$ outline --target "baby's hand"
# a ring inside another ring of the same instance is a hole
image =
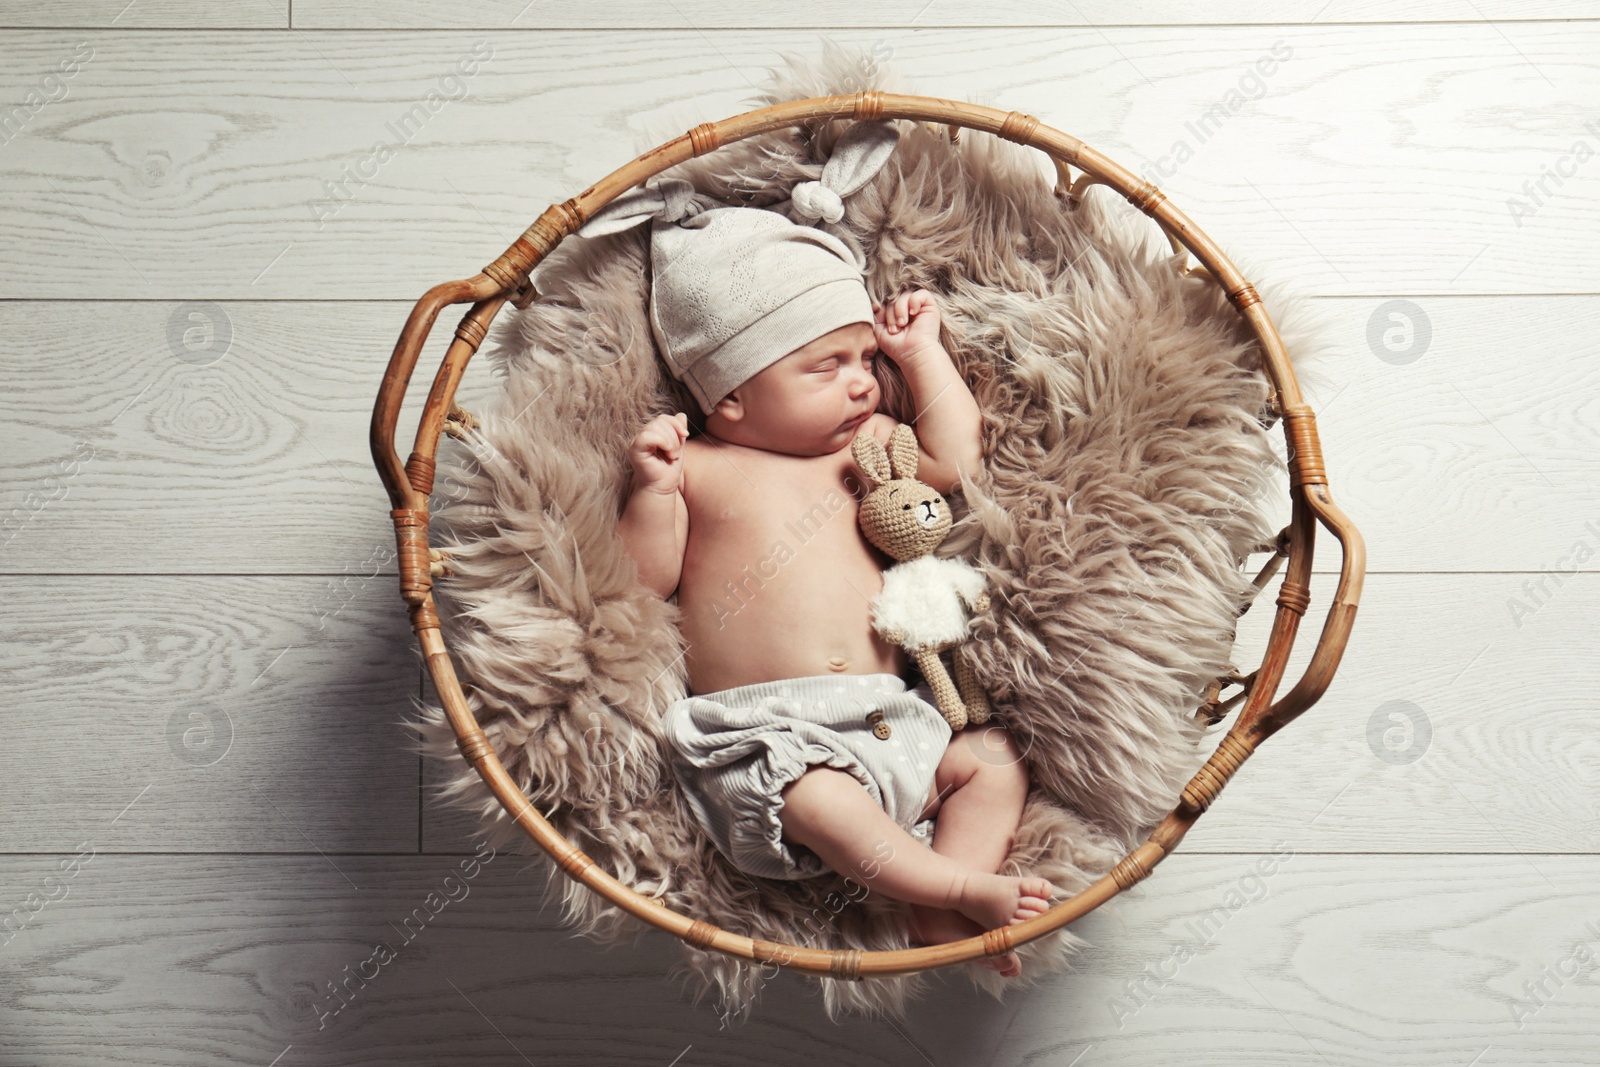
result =
[[[634,488],[672,494],[680,489],[682,476],[682,446],[688,435],[687,415],[681,411],[672,415],[659,414],[641,429],[630,444],[628,455],[635,473]]]
[[[879,349],[897,363],[918,358],[924,353],[941,348],[939,337],[940,317],[938,305],[933,294],[923,288],[899,295],[886,305],[874,305],[874,329]]]

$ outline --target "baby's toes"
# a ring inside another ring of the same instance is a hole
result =
[[[1009,922],[1014,923],[1025,921],[1043,914],[1049,910],[1047,903],[1034,901],[1030,898],[1025,898],[1020,902],[1015,914]]]
[[[1022,895],[1043,900],[1048,904],[1052,898],[1069,896],[1066,892],[1044,878],[1040,877],[1029,877],[1021,879]]]
[[[976,965],[993,970],[1004,977],[1015,977],[1021,974],[1020,961],[1014,952],[1008,952],[996,957],[980,957],[972,961]]]
[[[1020,918],[1028,918],[1049,910],[1051,896],[1062,892],[1046,879],[1034,877],[1018,879],[1019,899],[1017,914]]]

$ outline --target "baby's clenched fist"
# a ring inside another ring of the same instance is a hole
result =
[[[672,415],[661,414],[649,421],[634,438],[629,447],[629,459],[634,471],[633,488],[672,494],[680,489],[682,478],[682,448],[688,434],[687,415],[681,411]]]

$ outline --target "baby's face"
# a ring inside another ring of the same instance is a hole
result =
[[[879,403],[879,387],[872,370],[878,353],[873,325],[861,321],[827,333],[776,361],[733,391],[734,405],[725,399],[707,421],[708,429],[723,439],[759,448],[798,455],[820,455],[836,452],[848,446]]]

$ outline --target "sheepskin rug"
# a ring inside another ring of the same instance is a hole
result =
[[[1092,187],[1077,210],[1053,194],[1054,172],[1043,152],[968,129],[953,146],[941,127],[904,120],[891,162],[847,203],[846,222],[870,256],[868,286],[877,300],[920,286],[940,296],[947,347],[983,410],[987,469],[951,497],[956,522],[937,554],[970,560],[987,578],[993,607],[972,626],[974,663],[999,720],[1022,743],[1034,784],[1004,872],[1041,875],[1074,893],[1102,876],[1168,812],[1218,736],[1193,721],[1208,684],[1229,668],[1237,617],[1286,511],[1287,480],[1255,337],[1213,281],[1186,275],[1154,223],[1109,189]],[[699,830],[666,760],[657,720],[687,689],[677,604],[646,591],[614,530],[630,484],[625,445],[654,414],[698,410],[658,359],[647,318],[648,225],[619,235],[565,239],[535,271],[538,299],[499,314],[483,352],[504,387],[464,442],[445,441],[434,496],[433,546],[452,552],[454,575],[434,583],[445,634],[473,710],[508,771],[555,828],[619,880],[676,911],[758,939],[828,948],[892,950],[909,945],[902,905],[873,894],[854,902],[840,876],[794,882],[753,879],[730,867]],[[819,171],[847,119],[745,139],[666,171],[727,203],[769,207]],[[817,58],[787,56],[750,107],[869,88],[918,93],[882,59],[825,41]],[[417,745],[445,769],[436,799],[471,811],[494,846],[538,853],[460,756],[441,706],[418,700]],[[670,976],[716,998],[724,1021],[747,1015],[774,969],[684,945]],[[818,977],[830,1019],[853,1013],[897,1016],[935,977],[928,973],[853,982]],[[565,923],[604,945],[622,942],[649,928],[548,864],[550,887],[561,886]],[[1019,949],[1024,975],[1012,980],[973,965],[944,969],[995,995],[1065,968],[1086,942],[1066,928]],[[1308,325],[1309,304],[1235,262],[1256,283],[1298,366],[1327,330]],[[891,361],[879,361],[887,412],[911,422],[910,396]],[[639,153],[683,132],[674,128],[641,135]]]

